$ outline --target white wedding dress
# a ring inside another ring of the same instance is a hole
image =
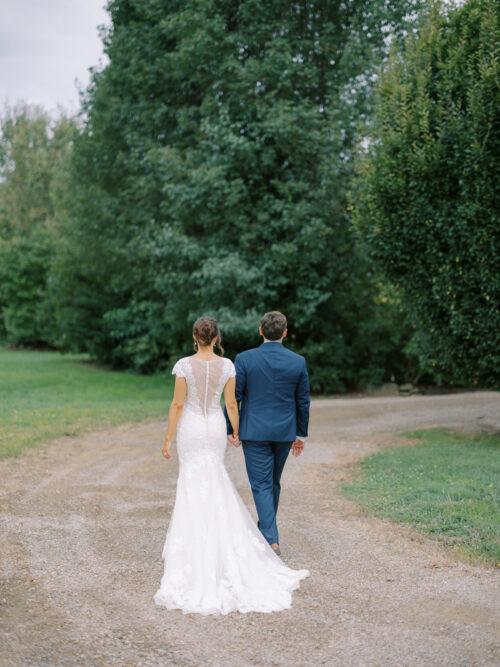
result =
[[[223,357],[208,361],[186,356],[175,364],[172,373],[187,379],[187,397],[177,429],[177,451],[179,459],[179,472],[175,503],[162,554],[164,561],[164,573],[154,599],[156,605],[181,610],[185,613],[226,614],[233,611],[246,612],[272,612],[291,607],[292,592],[308,574],[308,570],[294,570],[284,565],[261,534],[228,475],[224,463],[224,456],[227,444],[226,424],[220,402],[222,392],[228,379],[236,375],[233,363]]]

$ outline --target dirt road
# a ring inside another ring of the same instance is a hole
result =
[[[499,633],[499,572],[485,567],[463,563],[432,542],[409,529],[367,516],[339,494],[338,483],[349,476],[358,458],[396,442],[401,432],[440,425],[459,429],[500,428],[500,395],[485,392],[435,397],[340,399],[314,402],[311,435],[304,456],[286,463],[280,517],[283,557],[292,566],[310,568],[311,576],[295,595],[293,609],[279,613],[203,617],[155,608],[152,597],[162,574],[161,550],[173,502],[177,470],[176,463],[163,460],[160,453],[164,422],[128,425],[79,437],[63,439],[0,464],[1,585],[0,598],[0,665],[31,666],[215,665],[219,666],[276,665],[392,666],[431,665],[498,665],[500,661]],[[240,450],[230,449],[226,457],[228,469],[247,504],[252,505]]]

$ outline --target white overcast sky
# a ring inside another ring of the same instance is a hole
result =
[[[98,24],[109,24],[109,18],[104,8],[106,0],[0,0],[0,100],[2,109],[6,102],[12,105],[21,100],[31,103],[40,104],[48,111],[55,113],[58,103],[71,113],[76,112],[79,106],[76,80],[85,87],[89,80],[88,68],[99,64],[104,58],[97,28]]]

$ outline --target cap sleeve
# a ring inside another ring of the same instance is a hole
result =
[[[227,359],[227,372],[228,378],[234,377],[236,376],[236,372],[234,364],[230,359]]]
[[[172,375],[176,375],[178,377],[186,378],[186,375],[184,366],[183,359],[179,359],[175,364],[172,370]]]

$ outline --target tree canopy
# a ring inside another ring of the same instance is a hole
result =
[[[65,339],[116,365],[148,371],[160,367],[189,346],[191,322],[203,312],[219,318],[229,352],[257,342],[256,330],[261,313],[278,308],[289,316],[292,345],[311,359],[313,389],[329,391],[377,380],[395,371],[397,343],[387,330],[387,318],[377,316],[368,263],[357,251],[345,205],[355,137],[371,115],[371,89],[391,38],[396,41],[417,23],[417,1],[310,2],[202,0],[191,3],[115,0],[108,4],[113,26],[104,38],[109,65],[96,72],[83,101],[85,127],[74,144],[72,220],[63,233],[70,241],[61,260],[59,303],[64,304],[60,326]]]
[[[0,335],[13,345],[50,346],[57,344],[56,328],[54,322],[53,304],[49,304],[48,287],[49,275],[55,255],[55,229],[62,198],[68,189],[66,181],[73,139],[76,129],[74,122],[63,115],[54,121],[43,109],[25,104],[5,108],[1,122],[0,145]]]

